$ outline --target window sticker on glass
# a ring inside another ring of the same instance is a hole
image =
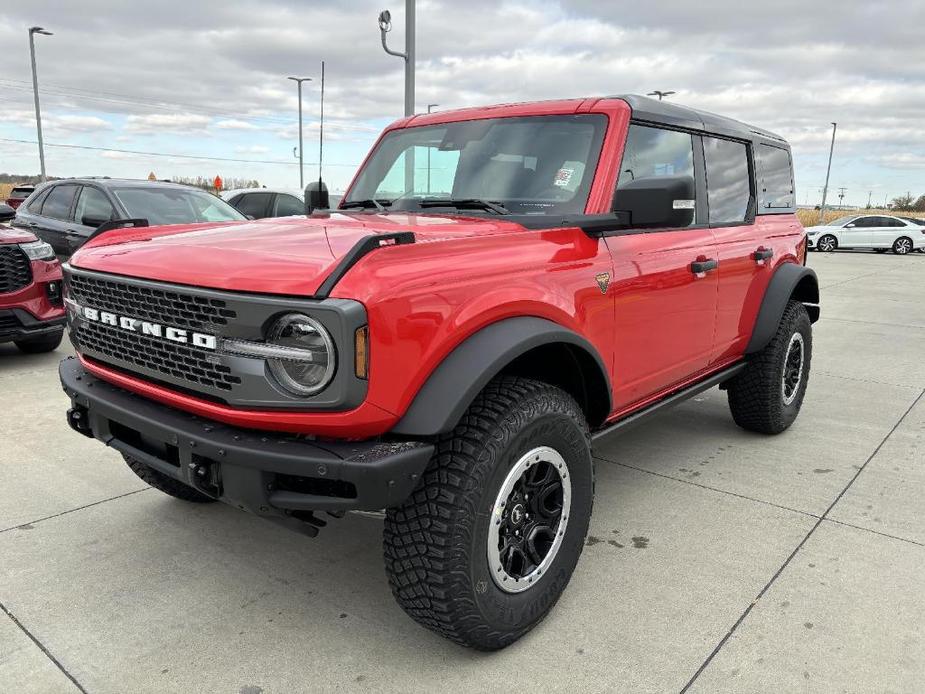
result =
[[[565,188],[568,187],[575,169],[562,168],[557,171],[554,182],[554,185]]]

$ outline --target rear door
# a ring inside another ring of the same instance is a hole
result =
[[[708,216],[716,244],[718,294],[714,341],[711,363],[719,363],[741,354],[750,336],[752,326],[747,319],[750,297],[761,298],[769,280],[774,244],[765,241],[755,224],[757,199],[753,174],[754,165],[751,145],[744,142],[706,135],[702,138],[705,164]]]
[[[30,225],[35,234],[52,246],[56,254],[61,257],[69,257],[72,252],[68,237],[69,232],[73,226],[73,220],[72,216],[75,197],[79,186],[75,184],[58,184],[53,187],[45,198],[39,215],[34,218],[35,227]]]
[[[614,404],[617,411],[633,407],[707,369],[712,351],[717,290],[713,232],[706,225],[702,185],[698,185],[695,211],[686,227],[637,230],[608,237],[607,243],[614,259],[614,273],[611,290],[615,301],[614,340]],[[699,137],[686,132],[633,123],[629,128],[617,188],[646,177],[671,176],[690,176],[701,182],[703,178],[702,159],[699,155]]]
[[[906,223],[896,218],[884,216],[876,216],[877,224],[870,231],[870,245],[876,248],[891,248],[898,237],[905,235],[912,235],[905,233]]]

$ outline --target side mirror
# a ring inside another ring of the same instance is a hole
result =
[[[4,204],[0,204],[0,222],[6,222],[12,220],[16,216],[16,212],[13,208],[8,205]]]
[[[854,228],[856,225],[853,223],[849,223],[845,225],[845,228]]]
[[[329,196],[327,186],[320,180],[311,183],[307,185],[304,191],[304,196],[305,214],[310,215],[316,210],[325,210],[329,209]]]
[[[81,217],[81,225],[91,227],[95,229],[110,221],[110,217],[97,217],[89,215]]]
[[[617,190],[613,200],[613,211],[629,212],[631,227],[686,227],[691,225],[695,218],[695,201],[696,197],[694,180],[691,176],[656,177],[640,178]]]

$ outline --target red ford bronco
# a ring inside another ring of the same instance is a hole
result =
[[[390,126],[375,145],[336,211],[326,210],[326,190],[319,181],[306,191],[306,216],[215,224],[119,229],[99,234],[74,255],[66,271],[66,300],[77,357],[61,363],[61,381],[73,404],[67,416],[73,429],[119,450],[137,476],[166,493],[194,503],[219,500],[311,535],[347,510],[385,510],[385,568],[396,600],[415,620],[452,640],[481,649],[500,649],[532,629],[556,603],[576,566],[588,529],[594,491],[591,442],[715,385],[726,390],[734,421],[748,430],[776,435],[795,421],[808,383],[813,323],[819,315],[816,275],[805,266],[806,237],[794,214],[795,198],[789,145],[775,134],[718,116],[634,95],[500,106],[409,117]]]
[[[49,352],[58,347],[63,337],[65,318],[62,300],[62,274],[61,267],[50,246],[40,241],[31,233],[5,226],[2,222],[9,220],[14,214],[9,207],[0,204],[0,343],[12,341],[22,352],[31,353]]]

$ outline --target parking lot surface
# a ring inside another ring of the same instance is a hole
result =
[[[111,450],[73,433],[65,424],[66,399],[57,383],[56,364],[69,350],[29,357],[0,344],[0,402],[3,431],[0,456],[0,692],[227,692],[235,694],[323,691],[487,691],[692,692],[921,692],[925,681],[925,592],[925,255],[899,256],[840,252],[809,256],[822,284],[822,319],[815,326],[812,372],[803,411],[791,430],[775,438],[751,434],[733,425],[723,393],[715,389],[596,447],[598,492],[587,545],[571,585],[547,620],[505,652],[485,654],[464,650],[418,627],[393,603],[382,568],[379,519],[358,514],[334,521],[315,539],[304,538],[222,505],[193,506],[148,489]]]

